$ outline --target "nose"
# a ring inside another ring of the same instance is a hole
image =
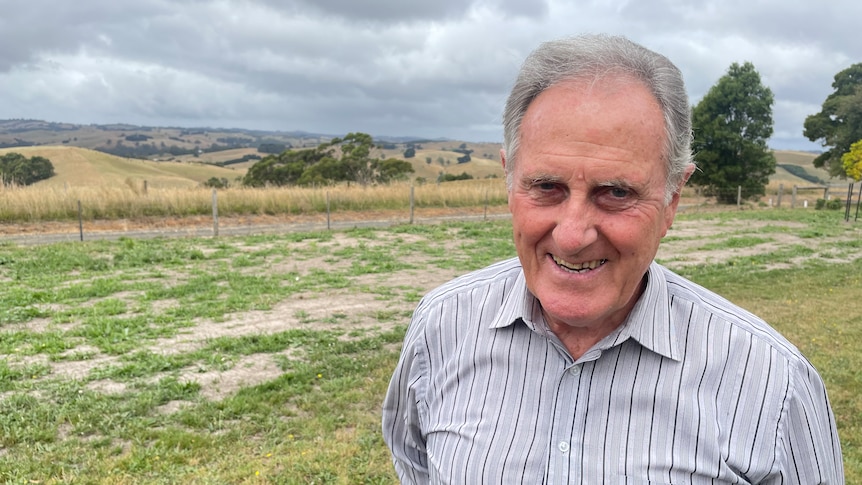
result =
[[[575,254],[597,241],[599,236],[597,211],[588,200],[579,200],[572,197],[563,206],[553,231],[554,242],[564,254]]]

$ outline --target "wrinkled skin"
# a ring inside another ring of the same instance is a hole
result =
[[[576,359],[623,322],[643,290],[643,278],[657,251],[659,243],[673,222],[679,200],[678,190],[669,204],[665,204],[666,168],[664,154],[664,130],[662,112],[650,92],[636,80],[602,79],[595,83],[570,81],[552,86],[537,97],[526,111],[521,127],[520,146],[512,173],[512,186],[509,192],[509,208],[513,216],[514,239],[529,289],[540,301],[549,326]]]

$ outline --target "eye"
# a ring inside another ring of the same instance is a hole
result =
[[[594,197],[596,205],[608,211],[618,211],[627,209],[635,205],[638,199],[637,193],[629,187],[618,186],[599,187]]]
[[[542,205],[550,205],[558,203],[566,198],[567,192],[565,185],[556,180],[538,179],[527,182],[524,187],[526,192],[535,203]]]
[[[611,196],[617,198],[625,198],[629,196],[631,192],[630,190],[620,187],[611,187],[608,192]]]

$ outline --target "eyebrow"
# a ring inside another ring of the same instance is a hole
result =
[[[630,182],[626,180],[620,179],[610,179],[612,180],[603,181],[595,184],[600,187],[625,188],[634,189],[632,188],[637,188],[637,185]]]
[[[530,175],[526,175],[522,177],[521,182],[530,185],[535,185],[545,183],[558,183],[562,181],[562,177],[557,176],[548,174],[539,173],[539,174]]]

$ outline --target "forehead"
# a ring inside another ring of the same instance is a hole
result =
[[[654,96],[640,81],[620,77],[592,80],[577,80],[561,82],[543,91],[529,106],[522,119],[518,160],[525,157],[586,159],[600,162],[640,163],[649,165],[651,170],[664,166],[665,131],[663,114]]]

